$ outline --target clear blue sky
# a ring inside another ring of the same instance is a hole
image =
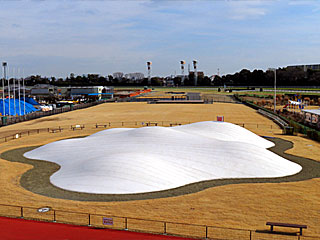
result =
[[[50,0],[46,1],[0,1],[0,61],[7,61],[11,68],[25,68],[25,75],[38,74],[49,76],[65,77],[72,72],[76,74],[97,73],[105,75],[115,72],[142,72],[146,74],[146,61],[152,61],[152,75],[165,76],[180,72],[179,60],[185,60],[188,64],[194,59],[198,60],[198,69],[204,71],[206,75],[216,74],[219,67],[221,74],[233,73],[242,69],[266,69],[270,67],[280,67],[295,64],[320,63],[320,1],[296,0],[233,1],[215,0],[170,0],[140,0],[78,1]]]

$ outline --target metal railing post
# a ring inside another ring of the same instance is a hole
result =
[[[21,214],[20,218],[24,218],[23,215],[23,207],[21,207]]]
[[[53,210],[54,214],[53,212],[54,215],[53,222],[56,222],[56,212],[57,211]]]
[[[91,226],[91,216],[92,215],[88,214],[88,226]]]
[[[207,240],[208,236],[208,226],[206,226],[206,232],[205,237]]]
[[[167,233],[166,225],[167,225],[165,221],[164,223],[164,233],[162,234],[166,235]]]
[[[125,217],[125,229],[123,230],[128,230],[128,226],[127,217]]]

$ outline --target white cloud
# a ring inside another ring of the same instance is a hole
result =
[[[258,18],[266,15],[267,13],[266,2],[264,1],[256,1],[252,0],[254,1],[229,1],[228,4],[230,8],[230,18],[237,20],[243,20],[247,19]]]
[[[284,46],[290,53],[303,41],[303,49],[311,45],[315,50],[319,49],[317,42],[320,34],[316,30],[319,17],[315,14],[311,14],[311,10],[316,11],[316,5],[298,6],[288,4],[289,1],[211,1],[207,0],[193,1],[154,1],[150,0],[138,1],[124,1],[2,1],[0,11],[0,60],[9,60],[21,63],[21,59],[33,59],[38,63],[39,72],[47,68],[51,75],[55,72],[60,76],[64,76],[68,65],[75,73],[84,71],[84,64],[88,70],[112,73],[116,71],[146,71],[145,62],[149,60],[154,61],[153,70],[154,75],[163,75],[172,74],[175,70],[179,71],[178,61],[182,59],[189,60],[198,59],[200,68],[209,74],[216,71],[218,65],[227,72],[236,70],[245,65],[254,65],[248,56],[252,56],[256,52],[263,51],[279,53],[290,58],[288,53],[283,53]],[[52,62],[51,58],[55,59],[53,64],[47,64]],[[59,64],[59,58],[64,65]],[[266,59],[268,63],[272,60]],[[223,62],[218,61],[223,58]]]

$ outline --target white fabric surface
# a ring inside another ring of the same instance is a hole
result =
[[[51,176],[50,181],[55,185],[61,188],[74,191],[92,193],[120,194],[149,192],[169,189],[204,180],[228,178],[239,178],[278,177],[295,174],[301,170],[301,166],[285,159],[266,149],[274,145],[274,144],[239,126],[229,123],[208,121],[173,127],[120,128],[104,130],[84,138],[62,140],[45,145],[24,154],[26,158],[45,160],[59,164],[62,168]]]

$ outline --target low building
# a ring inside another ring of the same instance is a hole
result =
[[[54,99],[57,94],[57,87],[52,85],[46,84],[38,84],[34,86],[33,86],[30,91],[30,95],[35,97],[38,101],[45,100],[45,101]]]
[[[304,120],[305,124],[315,127],[320,130],[320,109],[316,109],[312,110],[302,110],[304,116]]]
[[[201,100],[201,93],[197,92],[188,92],[186,97],[188,101],[189,100]]]
[[[113,88],[106,87],[102,86],[90,86],[86,87],[71,87],[71,89],[70,94],[72,98],[81,97],[83,97],[88,98],[93,97],[99,100],[104,99],[112,99],[113,97]]]

